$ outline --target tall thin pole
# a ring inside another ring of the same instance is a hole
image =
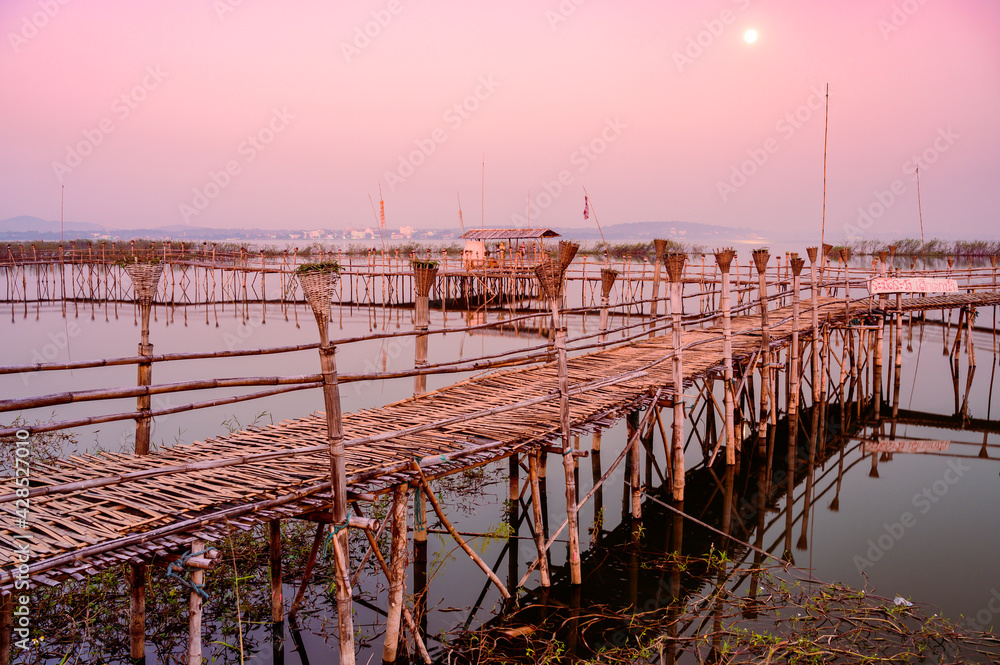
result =
[[[820,276],[822,278],[824,270],[826,252],[825,237],[825,221],[826,199],[827,169],[828,124],[829,112],[829,83],[826,87],[825,116],[824,141],[823,170],[823,196],[821,226],[821,236],[820,249],[821,253]]]
[[[925,243],[924,242],[924,231],[922,217],[922,211],[920,191],[919,168],[915,168],[917,186],[918,212],[921,236],[921,255],[924,262],[924,266],[926,269]]]

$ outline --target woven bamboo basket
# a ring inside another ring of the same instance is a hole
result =
[[[955,261],[955,257],[953,256],[948,256],[947,259],[948,268],[950,269],[953,268]]]
[[[437,266],[431,267],[419,266],[415,264],[413,267],[414,274],[416,295],[422,297],[428,296],[433,285],[439,269]]]
[[[671,282],[682,282],[684,267],[687,257],[687,253],[671,253],[666,255],[665,260],[668,275]]]
[[[889,250],[882,250],[878,252],[879,261],[883,264],[886,264],[889,254]]]
[[[148,263],[127,263],[124,268],[133,283],[133,294],[137,303],[151,303],[155,297],[159,280],[163,270],[163,263],[154,264]]]
[[[579,248],[579,244],[567,241],[559,241],[558,258],[558,262],[561,266],[563,271],[569,266],[576,254]]]
[[[1000,258],[996,255],[991,255],[990,259],[992,268],[996,268],[998,263],[998,258]]]
[[[334,272],[310,272],[296,275],[307,301],[318,319],[329,320],[330,307],[334,292],[334,288],[339,279],[339,274]]]
[[[735,257],[736,253],[733,248],[724,248],[719,250],[716,250],[714,254],[721,271],[727,274],[730,270],[732,261]]]
[[[605,268],[601,270],[602,294],[602,299],[608,298],[615,281],[620,272],[616,270]]]
[[[889,245],[888,248],[890,254],[890,258],[894,258],[896,256],[897,246],[895,245]]]
[[[846,263],[850,260],[851,256],[851,252],[850,248],[846,247],[839,247],[839,256],[842,262]]]
[[[761,249],[752,251],[753,260],[759,275],[765,272],[770,256],[769,252],[765,249]]]
[[[669,241],[665,239],[657,239],[652,240],[654,244],[655,260],[663,261],[669,244]]]
[[[818,247],[807,247],[806,249],[810,262],[813,263],[815,262],[818,255]]]
[[[790,262],[792,271],[794,276],[799,276],[804,266],[805,261],[796,254],[793,254]]]
[[[561,264],[556,262],[547,261],[536,266],[534,270],[536,277],[540,283],[543,295],[549,299],[559,299],[562,294],[562,286],[563,268]]]

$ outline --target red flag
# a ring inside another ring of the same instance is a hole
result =
[[[589,197],[585,195],[585,207],[583,212],[583,216],[584,220],[590,219],[589,218],[589,213],[590,215],[589,206]]]

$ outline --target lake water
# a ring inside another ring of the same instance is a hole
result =
[[[807,437],[799,436],[791,493],[775,488],[762,513],[753,508],[757,479],[750,460],[763,453],[746,453],[744,467],[734,478],[739,534],[780,558],[788,549],[796,565],[818,579],[872,590],[886,597],[901,596],[974,629],[1000,626],[1000,566],[996,565],[1000,542],[1000,417],[1000,386],[993,386],[997,360],[993,313],[984,308],[974,335],[977,364],[970,384],[968,359],[963,352],[958,365],[958,397],[946,349],[956,333],[937,323],[916,321],[904,331],[899,407],[914,418],[894,429],[896,440],[947,441],[946,449],[925,453],[865,454],[865,440],[876,438],[880,425],[852,420],[844,437],[832,426],[825,451],[815,451],[811,469]],[[4,322],[2,364],[134,355],[139,335],[131,305],[119,305],[117,315],[82,304],[63,313],[57,305],[15,314]],[[269,305],[265,324],[258,306],[243,310],[158,307],[150,335],[156,353],[270,347],[317,342],[315,323],[307,307],[284,311]],[[599,514],[590,501],[580,514],[586,578],[579,602],[636,603],[662,602],[662,580],[630,572],[628,557],[613,555],[628,527],[624,464],[606,482]],[[431,535],[428,554],[431,570],[426,617],[429,646],[441,654],[437,636],[490,620],[501,607],[499,594],[447,536]],[[158,447],[204,439],[256,422],[278,422],[322,409],[321,392],[309,390],[238,404],[157,418],[152,441]],[[441,496],[457,529],[472,533],[495,532],[506,519],[507,460],[465,477],[440,483]],[[314,374],[319,371],[317,353],[313,350],[289,354],[156,364],[153,383],[218,377]],[[320,580],[311,587],[296,637],[289,633],[276,652],[288,662],[328,662],[336,650],[336,614],[326,558]],[[17,397],[76,389],[135,385],[134,366],[0,377],[0,395]],[[545,339],[529,329],[502,333],[457,332],[430,337],[430,362],[543,344]],[[363,341],[337,353],[338,371],[351,374],[413,367],[412,339]],[[360,639],[359,663],[380,660],[382,622],[378,609],[387,607],[385,582],[367,573],[358,584],[355,621]],[[412,329],[412,310],[346,309],[334,312],[334,337]],[[718,494],[695,441],[688,450],[688,512],[719,528]],[[61,453],[131,450],[134,423],[125,422],[76,429]],[[341,389],[345,412],[397,401],[413,394],[413,379],[348,384]],[[208,602],[206,653],[220,662],[240,662],[232,644],[233,630],[224,597]],[[661,557],[676,534],[672,515],[648,500],[642,538],[644,556]],[[548,524],[557,526],[564,518],[561,460],[548,456]],[[78,642],[62,646],[96,660],[118,660],[113,639],[80,633]],[[251,623],[244,626],[248,647],[256,663],[273,662],[271,628]],[[507,538],[471,538],[479,553],[505,577],[509,567]],[[682,532],[683,552],[697,555],[725,543],[710,531],[688,522]],[[94,404],[83,403],[23,413],[26,422],[69,419],[94,414]],[[259,598],[258,615],[266,615],[266,573],[254,568],[242,585],[247,596]],[[602,461],[605,470],[625,442],[624,422],[604,431]],[[774,444],[776,486],[787,482],[785,443],[788,431],[779,427]],[[432,311],[432,329],[482,320],[483,315]],[[953,416],[964,402],[971,429],[949,429],[921,414]],[[178,642],[149,633],[150,655],[178,650]],[[520,574],[533,556],[533,543],[525,538],[515,546]],[[592,487],[592,459],[580,459],[580,495]],[[163,635],[183,633],[187,611],[181,606]],[[430,391],[472,374],[458,374],[429,378]],[[134,400],[101,404],[101,412],[129,411]],[[189,397],[154,398],[153,409],[183,404]],[[553,597],[569,595],[564,573],[557,571]],[[566,562],[565,545],[553,547],[553,564],[557,569]],[[311,534],[301,528],[287,536],[306,548]],[[710,589],[712,578],[690,577],[685,586]],[[883,398],[891,396],[889,353],[887,349]],[[830,405],[830,423],[844,422],[839,402]],[[648,480],[651,495],[664,498],[655,473]],[[653,446],[659,468],[666,466],[658,434]],[[239,391],[217,391],[194,397],[199,400]],[[297,587],[285,585],[286,608]],[[58,662],[65,649],[52,649],[50,662]],[[807,433],[812,413],[806,409],[801,420]],[[525,585],[532,591],[539,585],[536,572]],[[61,619],[52,615],[41,620],[54,628]],[[631,596],[623,591],[632,578],[637,580]],[[704,431],[704,419],[688,424]],[[112,593],[111,603],[128,603]],[[524,523],[517,535],[530,535]]]

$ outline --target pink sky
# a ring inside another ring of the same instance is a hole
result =
[[[724,0],[680,3],[556,0],[483,3],[406,0],[336,3],[324,1],[188,0],[154,3],[101,0],[5,0],[0,6],[0,84],[0,219],[23,214],[58,220],[61,184],[66,186],[66,219],[133,228],[177,224],[214,227],[333,228],[371,225],[381,184],[389,226],[458,227],[456,194],[460,192],[467,225],[480,225],[482,160],[485,153],[485,225],[523,227],[530,192],[536,226],[583,226],[583,187],[587,188],[601,224],[671,219],[818,235],[822,211],[823,139],[822,89],[830,84],[827,238],[919,233],[912,158],[921,155],[920,189],[927,236],[997,237],[995,188],[1000,172],[1000,3],[977,0],[804,2],[789,0]],[[749,27],[760,33],[752,46],[743,39]],[[871,221],[859,224],[859,208],[871,212]]]

